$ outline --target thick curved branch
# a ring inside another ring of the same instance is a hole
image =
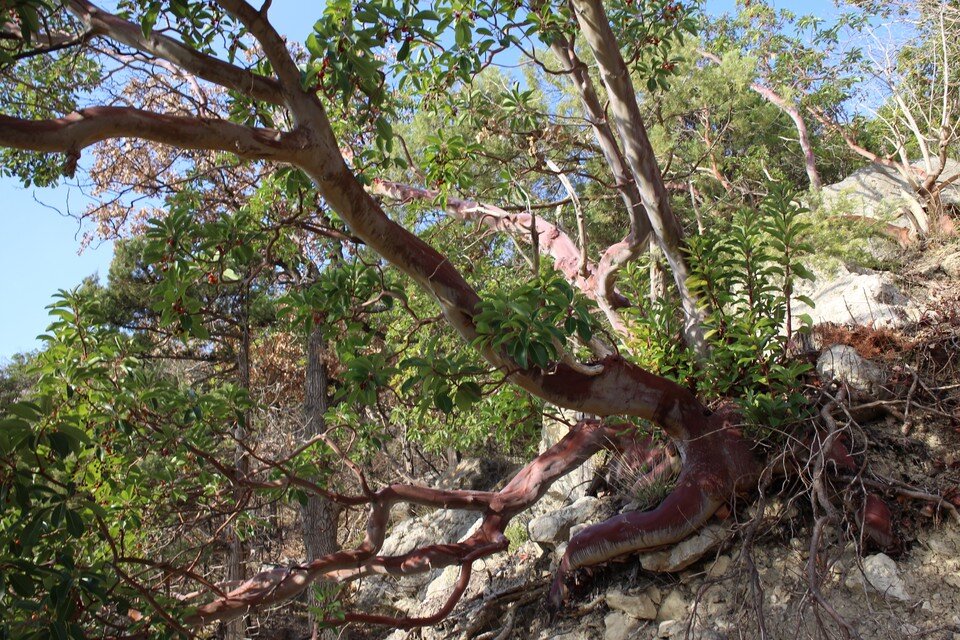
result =
[[[664,546],[678,542],[703,526],[724,501],[706,494],[693,477],[688,477],[682,481],[655,510],[622,514],[588,527],[570,539],[550,590],[548,603],[554,611],[561,608],[567,592],[565,580],[572,572],[581,567],[599,564],[621,556]]]
[[[76,154],[89,145],[112,138],[138,138],[187,149],[195,149],[225,151],[246,159],[290,161],[295,157],[293,142],[297,135],[273,130],[248,127],[224,121],[162,114],[127,107],[90,107],[60,118],[45,120],[29,120],[0,115],[0,145],[31,151]]]
[[[70,0],[67,7],[88,29],[89,36],[101,35],[145,53],[163,59],[204,80],[233,90],[257,100],[275,104],[283,104],[283,92],[280,85],[276,80],[264,77],[211,56],[196,51],[173,39],[155,32],[145,37],[141,27],[104,10],[85,0]]]
[[[505,536],[501,535],[497,541],[488,543],[465,555],[458,561],[461,567],[459,576],[451,593],[442,607],[429,616],[421,617],[394,617],[372,614],[367,614],[352,612],[346,613],[342,619],[326,620],[329,625],[341,625],[349,623],[357,623],[386,625],[394,628],[407,629],[432,625],[436,624],[444,619],[452,610],[462,597],[469,583],[472,573],[472,561],[508,549],[509,543]]]

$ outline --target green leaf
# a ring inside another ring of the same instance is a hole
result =
[[[144,37],[149,38],[157,21],[161,7],[160,2],[152,2],[141,19],[141,27]]]
[[[411,39],[405,39],[398,50],[396,57],[397,62],[402,62],[408,58],[411,47]]]
[[[476,383],[472,381],[467,381],[460,385],[455,396],[455,401],[458,408],[465,410],[477,402],[482,398],[482,391],[480,386]]]
[[[82,430],[74,426],[63,424],[57,425],[57,430],[79,444],[84,444],[88,445],[92,444],[91,438]]]
[[[453,401],[445,391],[438,391],[434,397],[434,405],[442,411],[448,414],[452,412],[454,407]]]
[[[66,514],[66,527],[69,534],[75,538],[79,538],[84,534],[85,530],[84,522],[79,514],[75,511],[67,509]]]
[[[15,572],[9,572],[5,577],[6,581],[10,584],[16,594],[25,598],[32,597],[35,591],[34,582],[28,576]]]

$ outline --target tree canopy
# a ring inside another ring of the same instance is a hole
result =
[[[42,350],[6,369],[0,378],[0,638],[187,637],[221,621],[230,637],[243,636],[237,620],[296,597],[314,583],[345,583],[373,574],[405,575],[448,565],[461,568],[445,606],[419,618],[352,610],[335,589],[313,592],[308,615],[321,626],[364,623],[409,627],[433,624],[449,614],[468,585],[473,560],[507,549],[509,521],[542,497],[552,483],[601,450],[656,461],[681,460],[679,473],[660,505],[589,526],[567,546],[548,601],[562,609],[575,570],[681,540],[764,482],[764,445],[812,422],[800,381],[811,365],[788,355],[810,321],[790,309],[798,282],[812,277],[804,261],[833,226],[815,210],[817,190],[867,160],[890,164],[909,177],[924,210],[950,220],[938,197],[947,157],[957,151],[957,6],[931,2],[857,3],[834,24],[777,11],[765,2],[742,2],[735,15],[709,19],[695,3],[670,0],[485,1],[331,0],[304,18],[316,21],[305,43],[289,42],[271,21],[271,0],[122,0],[110,9],[82,0],[14,0],[0,4],[0,170],[31,186],[81,179],[98,200],[85,214],[100,236],[120,239],[109,279],[56,295]],[[398,556],[379,555],[393,507],[398,503],[478,512],[483,523],[463,541],[439,540]],[[416,481],[426,469],[465,452],[493,452],[529,461],[495,491],[431,487]],[[887,12],[910,16],[922,41],[877,70],[863,51],[839,51],[849,35],[869,28]],[[264,543],[284,527],[277,509],[300,514],[307,557],[259,570],[252,560],[281,550]],[[537,456],[535,450],[544,416],[561,409],[578,412],[569,434]],[[820,429],[815,454],[841,468],[851,458],[834,433]],[[849,106],[880,77],[889,78],[873,117]],[[865,528],[878,545],[889,544],[889,522],[875,517]],[[676,470],[665,462],[647,471],[650,484]],[[848,507],[859,514],[871,503],[862,490]],[[839,521],[836,509],[822,504],[822,518]]]

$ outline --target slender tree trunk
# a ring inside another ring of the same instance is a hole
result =
[[[240,320],[241,338],[237,359],[239,383],[243,389],[250,389],[250,339],[248,310],[249,296],[248,288],[244,287],[240,295],[242,312]],[[231,581],[241,581],[246,579],[246,568],[245,564],[246,546],[238,534],[236,520],[228,529],[229,550],[226,565],[226,580]],[[247,616],[242,616],[225,624],[224,633],[225,640],[243,640],[246,636]],[[235,466],[239,478],[245,477],[249,472],[249,460],[243,448],[238,444],[235,449]],[[238,443],[243,442],[247,439],[251,416],[249,410],[244,412],[242,422],[238,423],[234,431],[234,435]],[[245,500],[243,489],[236,489],[234,495],[237,506],[241,511]]]
[[[306,371],[304,393],[305,441],[325,432],[326,428],[324,415],[329,405],[327,393],[328,379],[326,365],[323,358],[325,349],[321,328],[316,326],[308,337]],[[339,510],[337,505],[321,496],[311,495],[301,509],[302,530],[307,562],[338,551],[337,530]],[[311,623],[314,628],[314,638],[335,638],[336,634],[331,630],[321,631],[317,629],[311,615]],[[314,605],[319,604],[312,592],[309,601]]]
[[[703,358],[708,350],[703,331],[703,313],[687,283],[690,273],[683,251],[682,228],[672,209],[668,193],[642,118],[629,71],[620,52],[618,44],[600,0],[574,0],[573,5],[578,23],[585,40],[593,52],[600,70],[600,76],[607,91],[610,111],[623,144],[626,161],[635,180],[650,222],[672,272],[680,296],[685,318],[684,334],[687,344]]]

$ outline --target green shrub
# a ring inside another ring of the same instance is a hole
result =
[[[809,240],[812,226],[807,220],[808,210],[798,204],[792,191],[776,187],[757,209],[743,208],[735,212],[727,223],[717,223],[701,235],[688,238],[688,253],[691,267],[690,288],[701,300],[710,355],[700,362],[681,339],[682,316],[672,298],[645,302],[629,312],[635,332],[630,347],[638,362],[698,391],[703,398],[734,397],[740,401],[746,418],[758,428],[775,429],[796,414],[805,402],[797,390],[799,379],[811,366],[789,360],[786,353],[790,334],[809,330],[810,317],[794,317],[790,307],[791,296],[812,305],[812,301],[793,294],[797,281],[814,277],[801,261],[814,250]],[[644,291],[640,269],[631,271],[636,292]]]

